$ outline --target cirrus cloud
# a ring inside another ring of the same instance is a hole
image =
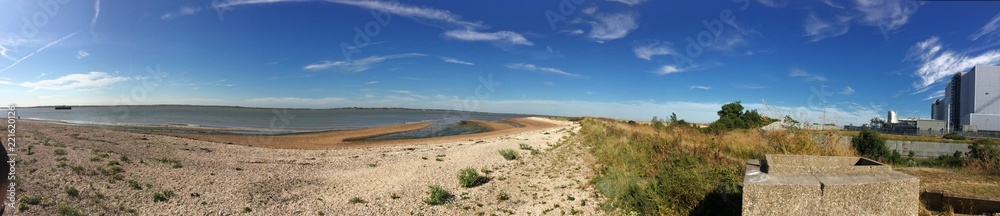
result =
[[[81,89],[98,88],[105,87],[112,84],[124,81],[131,80],[127,77],[113,76],[103,72],[91,72],[84,74],[71,74],[62,76],[55,79],[47,80],[42,80],[35,82],[26,82],[18,84],[23,87],[32,88],[31,91],[40,90],[62,90]]]

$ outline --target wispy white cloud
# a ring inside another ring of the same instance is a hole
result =
[[[944,96],[945,92],[945,90],[943,89],[930,93],[927,98],[924,99],[924,101],[940,98]]]
[[[662,75],[674,73],[679,73],[685,71],[675,66],[677,65],[663,65],[665,66],[661,66],[661,68],[656,71],[656,73]]]
[[[516,32],[507,31],[488,32],[479,32],[467,29],[468,30],[453,30],[444,32],[444,35],[449,38],[468,41],[482,41],[499,42],[520,45],[532,46],[535,44]]]
[[[792,67],[789,71],[789,77],[798,78],[802,78],[808,81],[816,81],[823,82],[827,80],[827,78],[821,74],[815,73],[811,73],[800,68],[796,67]]]
[[[474,65],[473,63],[459,60],[454,58],[448,57],[441,57],[442,61],[449,63],[461,64],[468,65]]]
[[[79,32],[75,32],[56,40],[51,42],[31,53],[21,58],[14,61],[13,63],[2,69],[0,69],[0,73],[1,73],[15,66],[21,62],[28,59],[29,58],[35,54],[42,51],[67,39],[72,37],[73,36]]]
[[[545,81],[544,83],[543,81],[543,85],[550,86],[550,87],[554,87],[555,85],[554,83],[549,81]]]
[[[839,93],[845,95],[850,95],[856,92],[855,91],[851,86],[845,86],[843,90]]]
[[[2,77],[0,77],[0,84],[5,85],[13,85],[13,83],[10,78]]]
[[[86,57],[90,55],[89,53],[83,50],[79,50],[76,56],[76,58],[81,59]]]
[[[397,2],[381,1],[349,0],[330,0],[330,2],[355,6],[367,9],[387,12],[396,15],[406,17],[439,21],[456,25],[468,28],[477,28],[486,27],[480,22],[472,22],[463,20],[460,16],[450,12],[451,11],[437,9],[426,7],[421,7],[402,4]]]
[[[575,77],[583,77],[579,74],[571,73],[560,69],[545,67],[539,67],[533,64],[517,63],[513,64],[508,64],[507,67],[513,69],[530,71],[534,71],[552,73],[566,76]]]
[[[674,51],[670,48],[671,44],[666,42],[662,43],[658,41],[638,41],[633,44],[633,51],[636,57],[647,60],[651,60],[653,56],[660,55],[665,55],[672,54]]]
[[[71,74],[59,77],[55,79],[47,80],[42,80],[35,82],[26,82],[18,84],[23,87],[32,88],[31,91],[40,90],[60,90],[83,89],[99,88],[131,79],[127,77],[113,76],[103,72],[91,72],[84,74]]]
[[[704,70],[708,68],[722,65],[721,63],[711,62],[710,63],[698,64],[692,64],[686,67],[679,67],[676,65],[670,64],[662,66],[652,73],[663,75],[688,71],[693,71]]]
[[[804,24],[805,32],[805,36],[810,37],[812,41],[817,41],[828,38],[837,36],[842,35],[848,32],[850,28],[849,24],[844,22],[824,20],[820,18],[814,13],[810,13],[806,19]]]
[[[380,83],[380,81],[371,81],[364,83],[367,85],[371,85]]]
[[[782,8],[787,6],[788,2],[788,0],[757,0],[757,2],[768,7],[777,8]]]
[[[464,20],[458,15],[446,10],[435,9],[433,8],[408,5],[392,1],[377,1],[355,0],[326,0],[326,2],[348,5],[370,10],[375,10],[389,13],[393,15],[417,19],[436,21],[455,25],[466,28],[481,28],[487,27],[480,22],[473,22]],[[216,8],[226,8],[243,5],[264,4],[291,2],[303,2],[306,0],[231,0],[227,1],[221,1],[212,5]]]
[[[166,13],[160,16],[161,19],[166,20],[173,19],[179,17],[185,16],[192,15],[201,10],[203,9],[199,7],[184,6],[180,8],[179,7],[178,11],[170,13]]]
[[[0,44],[0,57],[2,57],[9,60],[13,61],[17,61],[17,59],[13,58],[8,55],[8,48],[6,48],[1,42]]]
[[[327,60],[322,62],[311,64],[303,67],[303,69],[313,71],[324,70],[332,68],[335,68],[342,71],[355,72],[359,72],[367,70],[371,68],[376,64],[380,63],[387,60],[400,58],[415,57],[427,56],[426,54],[418,53],[406,53],[402,54],[398,54],[382,56],[372,56],[356,60],[336,61]]]
[[[100,0],[95,0],[94,7],[94,15],[92,18],[90,26],[92,30],[96,25],[97,21],[99,17],[101,8],[100,7]]]
[[[893,33],[906,24],[922,3],[915,1],[875,0],[855,0],[851,6],[844,6],[828,1],[824,1],[824,3],[834,9],[835,14],[833,18],[825,19],[821,18],[815,13],[810,13],[806,18],[804,27],[805,27],[806,36],[811,38],[812,42],[838,36],[848,32],[851,25],[856,24],[878,28],[881,32],[883,36],[887,39],[889,34]]]
[[[587,36],[593,40],[601,42],[619,39],[626,37],[630,32],[638,28],[637,20],[639,14],[631,12],[624,12],[620,13],[594,13],[593,16],[594,20],[585,22],[590,25],[591,29]]]
[[[614,2],[618,2],[631,6],[635,6],[643,3],[647,1],[645,0],[607,0],[610,1]]]
[[[901,1],[879,0],[856,0],[857,7],[857,11],[861,12],[859,23],[870,26],[877,27],[887,32],[894,31],[906,24],[912,14],[916,12],[921,3],[914,1]]]
[[[710,90],[713,88],[709,86],[694,85],[692,86],[690,86],[689,89],[695,89]]]
[[[985,35],[993,35],[993,36],[997,35],[997,30],[1000,29],[1000,13],[996,14],[991,20],[978,30],[976,32],[969,36],[970,41],[971,40],[977,40],[981,37]]]
[[[916,89],[915,93],[919,93],[927,90],[935,83],[942,81],[958,72],[966,71],[972,67],[978,65],[996,65],[1000,64],[1000,50],[989,50],[976,55],[964,52],[957,52],[950,50],[946,50],[937,37],[932,37],[924,41],[916,43],[909,51],[906,60],[915,61],[919,64],[918,69],[913,74],[921,79],[913,84]]]

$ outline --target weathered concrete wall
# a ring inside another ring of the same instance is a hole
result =
[[[910,150],[914,151],[916,157],[937,157],[943,155],[951,155],[958,151],[964,153],[969,152],[968,148],[969,144],[953,143],[927,142],[911,141],[886,140],[887,147],[891,150],[899,151],[901,155],[906,156]]]
[[[764,161],[752,160],[748,162],[744,182],[742,214],[747,215],[916,215],[919,207],[919,180],[912,176],[893,170],[888,166],[863,158],[855,157],[836,157],[785,155],[766,155]]]
[[[886,144],[890,151],[891,150],[897,151],[903,156],[907,156],[910,150],[914,151],[916,157],[937,157],[943,155],[952,155],[956,151],[964,153],[969,152],[968,148],[969,144],[955,143],[931,142],[908,141],[892,140],[887,140]],[[841,136],[839,140],[840,144],[850,146],[851,144],[852,137],[848,136]],[[817,136],[818,139],[822,140],[824,136]]]

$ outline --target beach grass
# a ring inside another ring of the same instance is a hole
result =
[[[517,159],[518,155],[519,154],[515,151],[511,149],[504,149],[499,151],[499,153],[507,160],[513,160]]]
[[[758,159],[770,153],[817,155],[854,155],[850,147],[838,146],[835,141],[825,140],[823,144],[808,136],[802,136],[800,131],[781,131],[762,133],[758,130],[736,130],[719,133],[704,133],[694,128],[673,125],[659,129],[647,124],[630,124],[621,121],[599,118],[586,118],[581,121],[580,138],[596,157],[595,170],[598,174],[593,180],[597,191],[609,199],[600,206],[607,211],[623,214],[658,215],[702,214],[739,214],[742,203],[740,182],[745,162],[749,159]]]
[[[449,198],[451,197],[451,194],[437,185],[431,185],[429,187],[427,199],[423,199],[425,203],[431,205],[439,205],[447,203]]]
[[[473,167],[469,167],[459,171],[458,176],[459,184],[463,187],[469,188],[481,185],[486,183],[490,180],[487,177],[479,175],[479,174]]]

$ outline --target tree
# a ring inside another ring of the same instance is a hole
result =
[[[653,123],[653,127],[656,129],[663,129],[667,127],[662,123],[663,122],[658,121],[657,121]]]
[[[738,118],[742,115],[743,109],[744,109],[739,100],[735,102],[723,105],[721,110],[717,112],[721,119],[722,118],[730,118],[728,119]]]
[[[655,123],[660,121],[659,120],[657,116],[654,116],[651,121],[651,123]]]
[[[874,159],[878,159],[889,156],[889,152],[888,148],[885,143],[885,138],[878,133],[874,131],[865,129],[860,132],[860,134],[851,141],[852,147],[860,154],[865,157]]]
[[[674,124],[678,123],[677,115],[676,114],[672,112],[670,116],[670,121],[673,125]]]

